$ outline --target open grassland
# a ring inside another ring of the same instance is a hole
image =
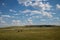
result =
[[[60,27],[31,27],[33,28],[29,27],[25,28],[26,27],[21,27],[19,28],[4,28],[0,29],[0,40],[60,40]],[[19,33],[18,31],[19,29]],[[22,29],[22,33],[21,31]]]

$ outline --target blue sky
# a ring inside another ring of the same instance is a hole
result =
[[[60,25],[60,0],[0,0],[0,27],[9,26],[16,26],[29,25]]]

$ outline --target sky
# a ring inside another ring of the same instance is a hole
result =
[[[0,27],[13,26],[18,26],[31,25],[60,25],[60,0],[0,0]]]

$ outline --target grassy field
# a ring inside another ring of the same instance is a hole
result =
[[[60,40],[60,27],[54,27],[56,28],[52,27],[35,27],[29,28],[21,27],[19,28],[4,28],[0,29],[0,40]],[[19,33],[18,31],[19,29]],[[21,31],[22,29],[22,33]]]

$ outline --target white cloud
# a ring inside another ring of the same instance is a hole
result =
[[[30,13],[37,14],[41,14],[41,12],[36,10],[25,10],[21,13]]]
[[[19,4],[23,3],[29,0],[17,0]]]
[[[41,10],[43,11],[32,11],[32,13],[39,14],[43,14],[41,15],[46,16],[50,18],[51,17],[53,17],[50,12],[48,12]]]
[[[5,5],[5,3],[2,3],[2,5]]]
[[[1,14],[2,14],[1,10],[0,13]]]
[[[37,14],[41,14],[41,11],[33,10],[35,11],[31,11],[31,13]]]
[[[27,20],[30,22],[32,22],[32,20],[30,19]]]
[[[49,1],[47,0],[17,0],[19,4],[26,2],[33,1]]]
[[[58,4],[55,6],[59,9],[60,9],[60,5]]]
[[[9,25],[8,24],[6,21],[2,20],[0,22],[0,27],[4,27]]]
[[[1,21],[1,24],[5,24],[6,22],[5,21]]]
[[[0,21],[4,18],[0,17]]]
[[[47,2],[48,0],[20,0],[18,1],[20,5],[22,3],[26,6],[31,6],[35,8],[39,8],[39,12],[38,10],[25,10],[21,12],[24,13],[31,13],[30,16],[31,16],[35,14],[43,14],[41,15],[46,16],[50,18],[53,17],[52,12],[47,12],[44,10],[51,10],[51,6],[52,7],[49,3],[49,2]],[[46,1],[47,3],[43,3],[42,1],[46,2],[44,1]],[[33,4],[32,1],[35,1]],[[22,1],[22,2],[21,3],[21,1]],[[40,10],[41,10],[41,11],[40,12]],[[38,17],[37,16],[37,18],[38,18]]]
[[[0,17],[0,24],[6,24],[6,21],[3,20],[3,17]]]
[[[21,25],[21,21],[19,20],[12,20],[12,25],[17,25],[15,26],[19,25],[17,26]]]
[[[10,18],[12,16],[8,15],[1,15],[1,17],[6,17]]]
[[[28,19],[28,24],[31,25],[33,24],[31,17],[29,18]]]
[[[23,3],[25,6],[29,6],[29,5],[36,8],[38,7],[39,9],[39,7],[43,9],[41,10],[51,10],[51,6],[52,7],[49,3],[50,2],[47,2],[49,0],[19,0],[18,1],[19,4]],[[36,1],[34,3],[31,1]],[[48,3],[43,3],[45,2],[45,1]],[[44,2],[43,2],[43,1],[44,1]]]
[[[6,3],[2,3],[2,6],[6,7],[8,5]]]
[[[10,12],[12,12],[16,13],[18,11],[12,10],[14,9],[9,9]]]
[[[37,7],[43,8],[41,9],[43,10],[51,10],[51,6],[52,7],[49,3],[50,2],[44,3],[40,1],[35,1],[35,3],[30,2],[31,4],[30,5],[36,8]],[[27,2],[26,5],[28,5]]]
[[[4,3],[2,3],[2,6],[6,6],[6,4]]]
[[[51,6],[52,7],[49,3],[44,4],[42,3],[41,2],[39,6],[40,8],[41,6],[42,10],[51,10]]]
[[[31,12],[31,10],[25,10],[21,13],[26,13]]]
[[[22,12],[22,13],[26,13],[30,12],[32,14],[30,15],[41,14],[39,15],[43,14],[41,15],[46,16],[50,18],[54,16],[50,13],[52,12],[47,12],[43,10],[42,11],[34,10],[25,10],[23,11]]]
[[[50,12],[42,11],[41,14],[42,12],[43,16],[48,16],[50,18],[54,17],[53,16]]]

